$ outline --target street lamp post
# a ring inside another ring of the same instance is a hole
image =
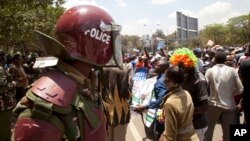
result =
[[[148,36],[146,36],[146,40],[150,41],[149,42],[149,46],[153,52],[153,50],[151,41],[152,39],[152,28],[149,26],[145,24],[143,25],[149,27],[150,31],[150,35]]]
[[[168,41],[169,42],[168,38],[169,39],[168,35],[169,37],[168,32],[169,34],[168,29],[166,29],[166,38],[167,44],[166,45],[169,50],[169,48],[168,43],[169,45]]]

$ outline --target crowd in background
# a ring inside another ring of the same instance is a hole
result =
[[[232,124],[240,124],[240,118],[242,115],[242,111],[244,111],[244,122],[242,124],[249,124],[249,109],[248,111],[249,103],[248,89],[249,83],[249,54],[250,44],[248,43],[243,46],[237,47],[224,47],[219,45],[211,46],[213,47],[201,48],[197,47],[190,50],[187,54],[193,53],[197,59],[197,64],[194,68],[190,69],[190,67],[180,67],[183,69],[184,77],[182,81],[172,80],[177,87],[180,84],[182,88],[190,93],[194,107],[193,122],[194,128],[198,136],[199,140],[211,141],[213,137],[213,132],[216,124],[220,123],[222,127],[223,139],[225,141],[229,140],[229,126]],[[168,58],[170,67],[175,66],[171,62],[171,58],[175,52],[181,52],[176,50],[170,51],[161,49],[153,56],[148,53],[146,49],[138,52],[134,52],[125,56],[125,67],[132,70],[131,73],[131,82],[139,80],[144,80],[153,76],[157,76],[157,73],[154,73],[160,63],[159,63],[162,58]],[[138,112],[145,110],[150,109],[150,106],[142,106],[140,105],[134,109]],[[158,138],[156,129],[160,125],[154,124],[153,131],[157,140]],[[171,92],[165,84],[165,98]],[[169,134],[165,133],[163,135],[166,135],[163,140],[167,139]],[[167,101],[163,99],[164,95],[158,98],[162,101]],[[158,107],[152,107],[155,108],[162,108],[159,104]],[[166,73],[163,77],[166,79],[167,75]],[[165,132],[167,128],[167,124],[165,127]],[[153,89],[157,89],[156,85]],[[194,140],[197,140],[193,137]],[[167,72],[167,68],[165,72]]]
[[[37,53],[31,53],[26,56],[21,53],[22,52],[17,52],[13,55],[12,56],[1,50],[0,53],[0,76],[1,74],[0,81],[0,126],[1,124],[0,131],[0,139],[5,139],[10,137],[11,131],[11,122],[14,123],[15,121],[12,110],[16,105],[19,100],[25,95],[26,91],[25,91],[28,86],[37,78],[41,75],[42,75],[42,70],[38,69],[33,69],[33,65],[38,55]]]

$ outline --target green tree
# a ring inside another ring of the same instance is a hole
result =
[[[204,43],[205,43],[210,39],[214,41],[216,43],[214,44],[226,45],[227,43],[226,44],[226,39],[228,32],[228,27],[227,29],[226,25],[220,24],[213,24],[211,25],[205,26],[205,28],[204,29],[200,31],[200,35],[204,38],[202,38]]]
[[[0,3],[0,19],[4,19],[0,21],[0,47],[6,50],[13,48],[17,48],[17,50],[27,50],[36,47],[36,43],[34,34],[34,30],[39,30],[49,35],[53,35],[54,31],[54,28],[56,21],[65,9],[60,6],[64,3],[64,0],[2,0]]]
[[[159,29],[158,28],[154,34],[158,37],[164,39],[166,37],[163,31],[164,30]]]
[[[239,44],[243,44],[250,41],[250,13],[246,15],[243,15],[229,19],[227,24],[229,32],[228,37],[227,39],[229,43],[235,45]]]
[[[214,40],[215,44],[225,45],[229,45],[232,46],[241,45],[246,43],[250,41],[250,13],[248,14],[239,16],[231,18],[228,20],[227,24],[223,25],[224,24],[214,24],[206,26],[204,29],[199,31],[199,38],[203,45],[204,47],[209,39]]]
[[[142,44],[140,40],[140,37],[136,35],[122,35],[122,39],[121,43],[122,41],[123,50],[126,51],[131,51],[132,49],[133,48],[142,49]]]
[[[197,37],[193,37],[193,38],[188,40],[188,46],[191,50],[192,49],[196,47],[201,47],[201,41],[198,35]]]

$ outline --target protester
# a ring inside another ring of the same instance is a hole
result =
[[[199,141],[199,139],[197,135],[193,126],[192,119],[193,119],[194,107],[191,96],[187,91],[183,90],[182,86],[181,85],[184,79],[184,72],[183,68],[178,65],[176,65],[171,67],[166,71],[165,76],[165,84],[169,91],[168,95],[166,96],[166,100],[163,107],[163,116],[165,124],[165,129],[159,141],[170,141],[168,140],[175,141]]]
[[[14,80],[15,81],[17,82],[16,91],[16,98],[18,102],[25,94],[25,90],[26,88],[29,84],[29,79],[23,67],[23,63],[22,54],[19,52],[18,52],[13,56],[12,61],[12,62],[9,67],[8,70],[12,76]]]
[[[133,76],[133,81],[144,80],[146,80],[148,76],[149,69],[148,66],[145,66],[145,62],[144,61],[146,58],[143,56],[138,56],[138,60],[136,61],[135,70]]]
[[[209,126],[208,124],[208,129],[205,135],[205,141],[211,141],[213,137],[214,128],[217,122],[218,121],[219,121],[222,127],[223,135],[223,140],[225,141],[229,141],[230,125],[232,124],[236,124],[236,116],[235,112],[236,106],[234,98],[234,95],[241,94],[243,90],[243,87],[239,77],[234,68],[225,65],[226,58],[226,54],[222,51],[217,51],[214,58],[216,64],[211,68],[209,68],[206,72],[205,76],[207,81],[209,85],[210,94],[209,99],[208,120]]]
[[[245,55],[246,57],[243,61],[242,59],[239,65],[239,70],[238,72],[241,80],[244,87],[244,90],[242,96],[241,102],[239,106],[239,110],[243,109],[240,107],[243,107],[244,115],[245,119],[245,123],[249,125],[250,123],[250,91],[250,72],[250,43],[249,43],[245,45],[246,47]]]
[[[128,81],[130,89],[132,89],[133,83],[133,76],[136,68],[134,67],[132,62],[136,59],[136,56],[131,56],[127,57],[126,61],[125,59],[123,65],[123,69],[127,70],[128,72],[129,70],[129,76]]]
[[[182,66],[185,72],[185,75],[184,80],[182,84],[183,89],[188,91],[191,95],[194,106],[193,123],[196,132],[200,140],[203,140],[205,132],[206,132],[208,123],[207,115],[208,101],[208,95],[207,88],[208,86],[204,76],[201,72],[198,71],[197,66],[197,60],[198,60],[194,54],[190,49],[186,48],[181,48],[176,50],[175,51],[173,55],[172,55],[170,59],[170,63],[175,65],[182,64],[184,64]]]
[[[164,83],[164,73],[169,67],[169,62],[167,58],[166,57],[162,57],[157,64],[155,68],[155,72],[158,74],[156,83],[154,84],[154,88],[153,88],[155,100],[150,101],[147,105],[138,105],[135,107],[135,111],[140,112],[141,112],[148,109],[155,109],[157,110],[162,102],[163,102],[163,98],[167,93],[167,88]],[[158,121],[156,119],[154,122],[154,133],[157,140],[158,140],[160,136],[164,129],[164,125]]]
[[[57,22],[55,32],[56,40],[43,33],[36,31],[40,44],[46,51],[48,55],[57,57],[58,62],[52,65],[45,62],[36,64],[39,67],[51,67],[44,75],[36,80],[26,94],[20,101],[14,110],[16,114],[19,114],[18,120],[15,125],[13,133],[13,140],[25,141],[29,140],[40,141],[83,140],[88,141],[107,141],[106,123],[103,108],[102,100],[108,97],[104,84],[102,66],[108,65],[121,67],[122,63],[121,47],[119,35],[121,27],[115,23],[111,16],[104,10],[95,6],[87,5],[82,5],[71,8],[63,13]],[[94,38],[97,36],[104,36],[101,38]],[[57,58],[46,58],[55,60]],[[98,77],[96,73],[100,72]]]
[[[204,74],[205,73],[203,60],[201,59],[202,53],[202,49],[197,47],[197,48],[194,49],[193,52],[197,58],[198,59],[198,63],[197,67],[200,72]]]

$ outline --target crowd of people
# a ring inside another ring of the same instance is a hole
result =
[[[40,45],[44,48],[48,56],[54,56],[58,58],[57,64],[45,69],[33,68],[36,57],[42,57],[35,53],[24,55],[18,52],[12,56],[7,55],[4,51],[0,51],[0,59],[1,63],[0,70],[0,141],[9,141],[12,133],[12,140],[24,141],[28,140],[51,141],[69,140],[104,141],[108,140],[107,121],[107,114],[104,110],[103,100],[110,105],[107,89],[108,85],[102,68],[109,64],[112,57],[111,66],[122,68],[129,73],[127,88],[121,85],[123,93],[132,88],[135,81],[142,81],[155,76],[157,80],[153,88],[154,100],[145,105],[137,105],[132,109],[140,114],[149,109],[162,109],[161,115],[156,115],[153,126],[154,140],[166,141],[170,140],[193,141],[212,141],[215,124],[221,123],[224,141],[229,141],[229,127],[233,124],[240,124],[239,117],[243,110],[245,119],[243,124],[249,124],[250,116],[249,100],[250,66],[250,43],[240,47],[224,47],[219,45],[203,48],[196,47],[192,49],[184,47],[169,51],[162,48],[154,55],[150,55],[146,49],[136,52],[121,55],[117,41],[120,30],[119,25],[115,25],[110,15],[106,12],[94,6],[77,6],[65,12],[57,22],[55,33],[56,40],[43,33],[36,31]],[[111,85],[111,92],[122,91],[118,87],[116,91]],[[103,37],[96,38],[99,31]],[[99,25],[100,18],[102,22],[104,28]],[[89,22],[85,21],[90,18]]]
[[[38,54],[36,53],[31,53],[26,56],[20,52],[19,51],[15,53],[13,54],[15,55],[10,55],[2,50],[0,50],[0,62],[1,60],[0,72],[1,76],[0,81],[0,89],[1,93],[0,98],[0,125],[1,123],[0,132],[0,139],[3,140],[10,136],[11,132],[11,122],[14,122],[14,118],[12,112],[13,108],[15,107],[17,103],[25,94],[25,89],[37,78],[41,75],[42,75],[42,70],[38,69],[33,69],[33,65]]]
[[[130,78],[137,77],[136,73],[140,73],[141,67],[147,68],[147,77],[153,77],[152,72],[156,71],[158,65],[159,67],[162,58],[166,58],[171,67],[162,71],[166,73],[163,77],[166,81],[164,87],[166,88],[161,88],[164,92],[163,96],[159,97],[155,94],[157,100],[161,101],[165,101],[165,105],[163,107],[163,113],[166,117],[165,125],[165,129],[162,140],[177,140],[182,137],[178,134],[178,130],[185,130],[180,128],[181,118],[171,117],[168,114],[174,114],[172,110],[180,114],[188,111],[177,111],[181,109],[170,109],[171,105],[166,106],[168,102],[171,98],[167,98],[163,99],[163,97],[171,97],[172,93],[169,87],[174,87],[185,90],[190,94],[192,99],[191,101],[194,108],[191,113],[193,113],[192,117],[190,117],[199,140],[211,141],[213,138],[214,129],[216,124],[220,123],[222,127],[223,137],[222,137],[224,141],[229,141],[230,125],[235,124],[249,124],[248,119],[248,90],[247,86],[249,82],[248,70],[249,68],[248,61],[250,43],[248,43],[241,47],[224,47],[217,45],[205,48],[199,48],[197,47],[192,49],[184,48],[180,48],[169,52],[161,50],[155,56],[148,58],[148,53],[144,50],[137,54],[138,58],[144,58],[145,66],[139,65],[135,62],[140,62],[141,60],[135,60],[126,59],[129,60],[127,66],[133,66],[132,68],[134,75]],[[141,109],[146,109],[151,107],[147,105],[145,106],[138,105],[135,110],[141,113]],[[242,115],[241,111],[244,111],[244,123],[240,122],[240,116]],[[172,108],[177,108],[184,105],[177,105],[175,101]],[[171,118],[178,119],[179,121],[170,121]],[[185,134],[186,140],[192,140],[190,135],[188,139]],[[189,102],[185,100],[182,104],[188,104]],[[162,108],[158,104],[157,107],[152,108]],[[187,113],[185,113],[185,119],[187,119]],[[160,125],[154,124],[156,128]],[[169,68],[171,68],[171,70],[168,75]],[[154,86],[154,90],[159,89]],[[175,76],[167,76],[170,74]],[[155,64],[154,61],[158,59]],[[158,122],[156,118],[156,123]]]

